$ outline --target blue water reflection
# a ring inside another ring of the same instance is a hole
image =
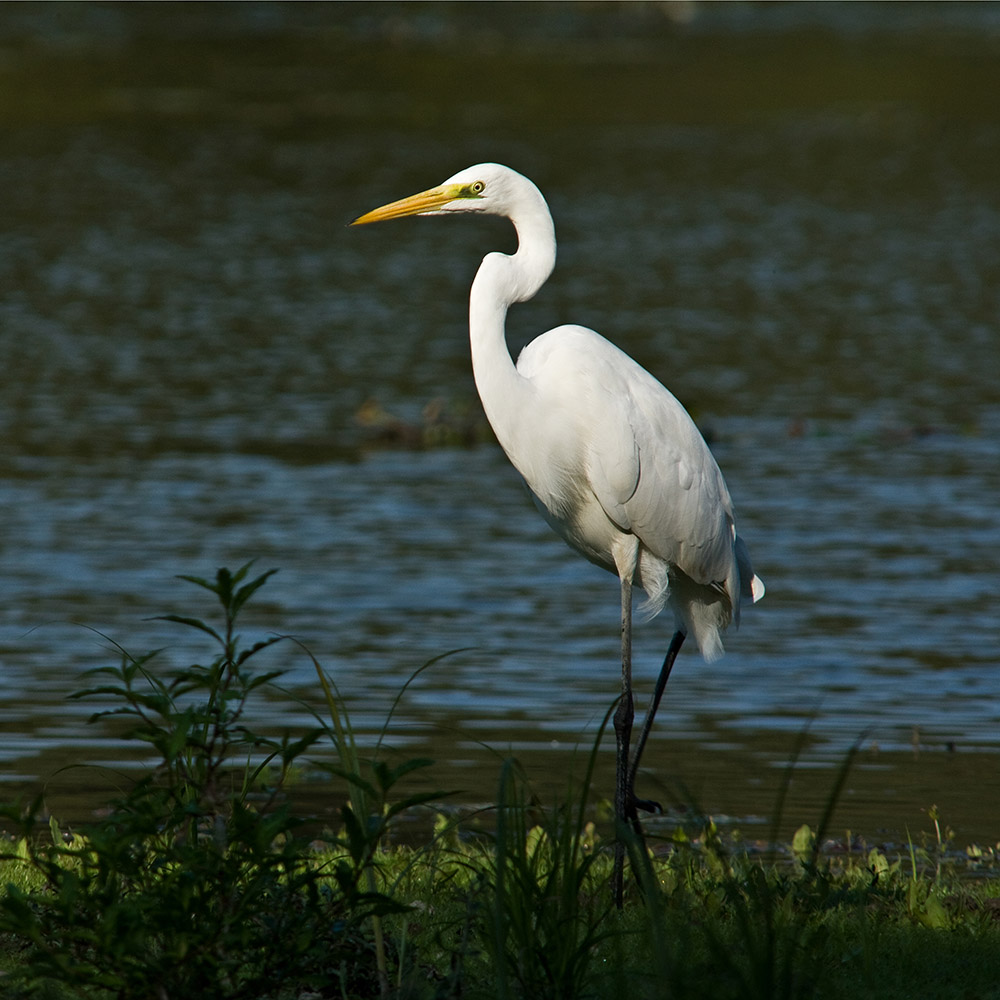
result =
[[[343,223],[373,205],[437,182],[474,159],[501,158],[531,173],[549,195],[561,243],[558,271],[537,300],[510,314],[512,350],[556,322],[583,321],[613,339],[671,386],[710,436],[768,594],[710,668],[686,654],[672,679],[661,730],[719,747],[768,730],[796,733],[811,719],[813,759],[832,759],[861,734],[889,749],[924,744],[1000,749],[1000,628],[995,610],[1000,544],[1000,403],[995,384],[1000,345],[1000,121],[980,85],[997,72],[960,58],[907,7],[890,52],[896,99],[867,76],[847,95],[836,81],[865,62],[885,28],[874,14],[827,7],[840,47],[763,7],[755,29],[733,11],[650,35],[594,45],[575,6],[557,62],[528,43],[478,60],[476,72],[496,81],[448,115],[448,79],[465,71],[468,24],[424,26],[430,49],[372,15],[331,26],[319,40],[276,25],[252,27],[271,42],[248,50],[242,21],[216,27],[225,45],[191,49],[190,91],[148,73],[136,34],[115,35],[128,81],[73,76],[101,48],[18,48],[3,72],[29,74],[37,59],[51,88],[9,128],[0,158],[0,182],[19,195],[0,206],[0,474],[0,683],[5,781],[47,771],[49,753],[114,757],[114,741],[83,725],[90,708],[64,700],[86,671],[117,655],[96,629],[135,652],[166,644],[178,661],[206,653],[175,628],[147,618],[165,611],[208,612],[173,576],[257,559],[259,568],[278,567],[247,627],[299,635],[338,681],[360,731],[377,734],[402,683],[429,658],[460,649],[415,679],[393,718],[393,739],[418,745],[429,731],[455,733],[456,754],[474,732],[516,730],[518,745],[569,745],[595,731],[617,690],[617,582],[574,557],[547,529],[483,426],[470,373],[464,320],[468,285],[483,252],[513,245],[503,223],[424,220],[360,234]],[[840,61],[800,92],[724,89],[717,58],[762,85],[772,59],[807,44]],[[997,36],[994,10],[958,5],[945,19],[968,47]],[[671,626],[657,620],[637,631],[638,678],[649,684]],[[454,416],[470,445],[412,449],[436,411]],[[287,688],[313,699],[312,663],[280,646]],[[396,437],[388,449],[360,413],[389,414]],[[930,66],[940,76],[933,98],[912,82]],[[305,723],[305,708],[274,705],[281,721]],[[635,92],[679,100],[637,102]]]

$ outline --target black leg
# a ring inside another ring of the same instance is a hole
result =
[[[622,839],[622,831],[631,809],[632,788],[630,780],[629,761],[631,734],[634,717],[634,711],[631,680],[631,618],[632,586],[629,580],[621,579],[621,641],[622,663],[622,692],[614,718],[614,726],[616,738],[616,778],[614,808],[617,827],[612,878],[612,894],[614,905],[620,909],[623,904],[624,865],[625,845]]]
[[[659,805],[651,801],[636,799],[634,792],[635,781],[643,752],[651,730],[655,716],[676,657],[686,637],[682,630],[678,630],[674,635],[668,648],[636,746],[627,774],[626,801],[626,812],[634,828],[638,831],[637,809],[652,812],[659,811]]]

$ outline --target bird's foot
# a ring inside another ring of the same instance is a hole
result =
[[[643,799],[637,798],[633,793],[629,795],[628,806],[628,813],[630,817],[636,818],[638,810],[653,814],[663,814],[662,804],[654,800]]]

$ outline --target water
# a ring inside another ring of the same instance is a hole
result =
[[[168,17],[156,8],[24,6],[3,10],[0,50],[0,483],[0,777],[12,791],[43,781],[56,811],[86,813],[105,788],[105,770],[59,770],[70,761],[121,766],[122,743],[67,697],[89,669],[115,661],[111,638],[135,653],[166,645],[177,662],[208,653],[157,613],[210,614],[198,591],[173,577],[247,562],[281,569],[263,590],[246,628],[298,635],[338,681],[359,730],[373,740],[407,677],[433,656],[460,649],[417,677],[395,711],[385,738],[401,753],[437,757],[439,784],[488,800],[498,753],[518,752],[541,783],[560,785],[576,746],[586,750],[616,692],[617,582],[569,552],[542,522],[483,424],[470,372],[465,317],[468,286],[482,253],[514,246],[501,220],[420,220],[351,231],[344,223],[373,206],[434,184],[472,161],[500,159],[532,175],[549,197],[561,245],[558,270],[537,299],[510,314],[511,349],[558,322],[583,322],[606,334],[670,385],[707,433],[737,502],[739,525],[769,591],[713,666],[682,654],[648,755],[650,792],[681,781],[710,809],[752,821],[767,814],[781,770],[805,726],[798,822],[826,795],[833,767],[856,740],[863,750],[841,812],[853,829],[914,828],[933,802],[964,839],[995,838],[1000,827],[1000,686],[996,600],[1000,543],[1000,331],[1000,28],[992,5],[672,8],[540,6],[516,26],[505,8],[224,6]],[[288,644],[269,653],[292,694],[320,710],[311,661]],[[665,619],[637,630],[637,678],[648,689],[670,632]],[[307,709],[275,697],[269,724],[307,725]],[[451,426],[446,446],[423,447],[432,410]]]

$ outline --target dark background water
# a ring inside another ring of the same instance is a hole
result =
[[[434,655],[462,649],[422,673],[399,702],[386,738],[401,753],[437,757],[436,784],[489,800],[498,754],[518,753],[542,787],[560,787],[576,746],[586,750],[617,690],[617,581],[574,556],[543,524],[484,425],[470,371],[465,323],[468,286],[483,253],[515,245],[502,220],[416,220],[356,231],[344,225],[363,210],[435,184],[469,163],[498,159],[531,176],[548,196],[561,245],[558,268],[536,300],[510,313],[511,350],[558,322],[583,322],[614,340],[670,386],[707,433],[737,502],[739,525],[769,590],[715,665],[682,655],[648,757],[647,789],[668,798],[679,780],[710,810],[752,820],[768,815],[782,768],[808,725],[791,821],[811,820],[849,746],[863,747],[837,821],[870,832],[920,827],[933,803],[966,841],[1000,834],[1000,688],[997,609],[1000,512],[1000,6],[989,4],[486,4],[3,5],[0,9],[0,775],[12,792],[42,781],[56,812],[86,815],[126,753],[112,732],[85,723],[91,707],[66,700],[88,669],[116,660],[106,635],[136,653],[165,645],[164,663],[209,655],[174,625],[147,619],[164,611],[210,615],[202,595],[174,577],[247,562],[280,569],[251,610],[247,638],[274,631],[300,636],[340,685],[360,734],[377,734],[406,678]],[[293,645],[269,653],[293,695],[320,709],[312,664]],[[648,688],[671,628],[660,618],[637,630],[637,677]],[[263,723],[304,727],[309,713],[293,700],[274,698]],[[597,780],[607,785],[613,749],[607,745]]]

